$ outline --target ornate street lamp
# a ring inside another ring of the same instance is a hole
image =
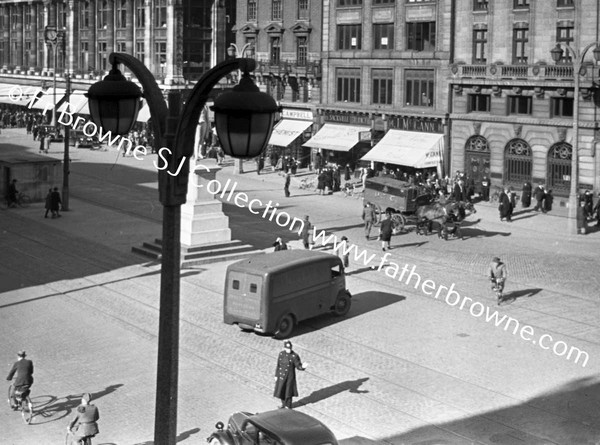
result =
[[[597,42],[589,43],[579,54],[567,44],[562,43],[572,57],[573,63],[574,89],[573,116],[573,135],[570,188],[568,216],[568,230],[570,234],[577,234],[577,210],[578,204],[579,160],[579,111],[580,77],[581,69],[586,53],[590,48],[595,47],[593,52],[596,62],[600,61],[600,48]],[[560,43],[557,42],[555,47],[551,51],[551,56],[554,62],[559,63],[563,55],[563,50]]]
[[[159,147],[166,147],[171,150],[170,155],[162,154],[168,164],[167,168],[159,170],[159,194],[163,209],[162,252],[155,421],[154,443],[158,445],[175,444],[177,433],[178,355],[179,348],[180,258],[181,251],[180,234],[181,206],[186,200],[188,183],[189,161],[194,152],[194,137],[200,116],[212,88],[225,76],[235,70],[242,69],[246,77],[238,88],[216,103],[218,118],[216,126],[220,139],[227,142],[227,150],[231,156],[243,158],[252,153],[260,153],[266,146],[272,130],[273,116],[278,109],[274,100],[268,95],[252,88],[248,72],[254,70],[255,62],[251,59],[236,59],[219,63],[205,74],[194,87],[180,114],[179,109],[181,103],[179,91],[170,91],[168,99],[168,108],[152,73],[139,60],[128,54],[112,53],[108,59],[113,66],[110,74],[103,81],[91,86],[87,94],[92,120],[106,132],[110,130],[112,134],[126,134],[136,118],[141,94],[118,71],[117,64],[123,64],[136,76],[140,83],[151,114],[155,143]],[[172,174],[183,163],[177,175]]]

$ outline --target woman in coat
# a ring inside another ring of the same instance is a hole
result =
[[[505,217],[507,222],[511,222],[512,207],[511,202],[509,195],[510,192],[507,189],[500,194],[499,201],[500,203],[498,209],[500,214],[500,218],[501,222]]]
[[[391,249],[390,243],[392,234],[392,221],[390,213],[386,212],[385,219],[381,221],[380,230],[380,234],[379,236],[382,243],[382,250],[385,251],[387,246],[387,249]]]

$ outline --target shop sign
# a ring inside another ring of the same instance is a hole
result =
[[[371,140],[372,135],[371,132],[372,131],[363,131],[359,132],[359,141],[366,141]]]
[[[371,119],[369,115],[359,114],[354,114],[338,112],[331,112],[324,111],[323,117],[325,122],[339,123],[359,125],[365,125],[370,127],[371,123]]]
[[[410,131],[416,131],[430,133],[443,133],[443,123],[441,118],[433,118],[413,116],[389,116],[389,128],[394,129]]]
[[[311,110],[288,109],[284,108],[281,113],[281,118],[296,119],[300,119],[309,121],[313,121],[313,114]]]

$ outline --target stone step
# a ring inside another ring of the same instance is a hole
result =
[[[204,264],[236,260],[245,258],[251,255],[262,254],[266,252],[259,250],[251,250],[247,251],[235,253],[221,254],[213,256],[207,257],[191,260],[186,260],[182,261],[182,268],[190,267]]]

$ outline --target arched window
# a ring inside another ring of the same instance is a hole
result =
[[[490,175],[490,149],[487,139],[481,136],[472,136],[467,141],[465,145],[465,165],[464,169],[467,176],[474,179],[476,187],[476,192],[479,193],[482,178],[486,175],[489,181]]]
[[[512,139],[507,145],[505,150],[504,165],[504,184],[515,186],[520,188],[525,182],[531,182],[532,178],[532,152],[528,143],[521,139]]]
[[[547,182],[546,188],[553,191],[554,195],[568,196],[570,191],[571,181],[572,146],[564,142],[555,144],[551,147],[548,153]]]

